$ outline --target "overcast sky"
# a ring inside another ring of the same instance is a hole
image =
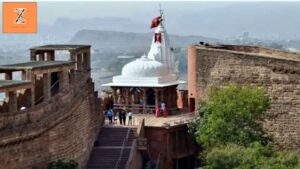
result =
[[[61,17],[80,18],[107,17],[127,17],[141,21],[145,20],[144,21],[148,23],[150,18],[159,14],[159,2],[38,2],[39,16],[39,21],[42,23],[48,23],[50,24],[54,22],[56,18]],[[172,2],[161,2],[161,5],[166,15],[166,16],[175,17],[175,16],[187,14],[203,10],[216,9],[221,7],[225,7],[232,4],[237,2]]]
[[[227,37],[240,35],[244,32],[251,32],[249,34],[257,37],[291,39],[296,38],[300,38],[300,2],[241,2],[243,1],[227,2],[161,2],[162,9],[164,10],[166,25],[170,33],[182,35],[201,35],[213,37]],[[75,19],[95,18],[104,17],[125,17],[144,24],[150,24],[152,18],[159,15],[159,2],[101,2],[89,1],[62,2],[54,1],[52,2],[38,2],[38,23],[45,25],[52,25],[56,19],[61,17]]]

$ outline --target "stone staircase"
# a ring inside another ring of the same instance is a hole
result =
[[[87,169],[124,169],[127,161],[130,154],[132,142],[136,137],[136,128],[124,127],[117,127],[106,126],[102,127],[91,153],[87,165]]]

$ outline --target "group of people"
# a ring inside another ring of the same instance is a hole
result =
[[[155,116],[158,117],[163,117],[161,116],[166,117],[167,117],[169,113],[168,112],[167,107],[166,109],[166,104],[164,102],[160,102],[159,107],[158,104],[155,108]]]
[[[113,109],[109,109],[106,113],[107,118],[108,116],[109,124],[117,124],[117,120],[119,119],[120,126],[121,125],[126,125],[126,116],[128,116],[128,125],[132,125],[132,119],[133,113],[130,111],[128,111],[128,114],[125,109],[121,109],[118,111],[114,112]]]

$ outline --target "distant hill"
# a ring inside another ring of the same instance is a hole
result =
[[[149,48],[152,40],[153,33],[133,33],[113,31],[91,30],[79,30],[70,41],[70,43],[85,44],[91,44],[94,49],[107,50],[115,50],[117,49],[121,51],[123,50],[127,51],[134,50],[145,50]],[[190,44],[197,43],[200,41],[211,42],[216,42],[221,40],[199,36],[187,36],[169,35],[171,43],[174,47],[186,47]]]
[[[3,45],[9,46],[10,48],[14,48],[14,46],[18,46],[18,48],[26,49],[32,46],[37,45],[49,44],[58,43],[67,43],[74,35],[77,32],[84,29],[100,30],[109,31],[116,31],[131,32],[144,33],[149,30],[149,25],[133,20],[129,18],[121,17],[101,17],[78,19],[74,19],[65,17],[61,17],[56,19],[54,23],[50,25],[45,25],[41,23],[38,24],[38,32],[35,34],[0,34],[0,50]]]
[[[134,32],[138,32],[140,33],[150,29],[148,25],[128,18],[120,17],[100,17],[92,18],[78,19],[66,18],[62,17],[57,19],[53,25],[51,26],[52,30],[53,31],[57,33],[57,34],[62,33],[62,35],[66,36],[66,34],[70,36],[71,34],[72,36],[78,31],[84,29],[98,30],[115,31]]]
[[[189,32],[194,35],[202,34],[203,35],[216,38],[237,37],[245,32],[249,32],[254,37],[262,39],[275,39],[279,40],[298,39],[300,38],[299,30],[300,26],[300,18],[299,20],[300,12],[300,2],[241,2],[243,1],[234,3],[228,2],[228,6],[209,8],[188,13],[175,17],[169,17],[167,25],[171,32]]]

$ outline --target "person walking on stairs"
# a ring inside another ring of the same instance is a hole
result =
[[[132,125],[132,112],[130,110],[128,113],[128,125]]]
[[[123,125],[126,125],[126,110],[124,108],[122,111],[122,117]]]
[[[122,110],[120,109],[118,113],[118,116],[119,120],[121,126],[122,124]]]
[[[109,124],[112,124],[113,112],[111,108],[107,113],[107,116],[109,120]]]

